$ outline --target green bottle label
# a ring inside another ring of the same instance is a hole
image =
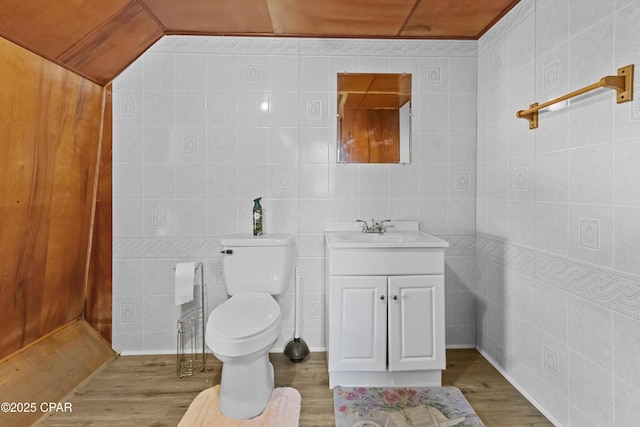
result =
[[[262,213],[259,211],[255,211],[253,214],[253,234],[256,236],[260,235],[263,233],[262,228]]]
[[[260,204],[261,197],[254,199],[253,216],[253,236],[263,235],[262,224],[262,208]]]

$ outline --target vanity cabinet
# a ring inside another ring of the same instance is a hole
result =
[[[327,320],[326,337],[330,386],[441,386],[441,371],[446,367],[445,338],[444,248],[448,244],[438,239],[443,247],[331,247],[329,239],[326,251],[326,294]]]
[[[426,276],[331,276],[331,297],[330,348],[329,369],[333,371],[405,371],[429,369],[444,369],[445,362],[443,325],[445,313],[439,308],[444,306],[444,286],[443,275]]]

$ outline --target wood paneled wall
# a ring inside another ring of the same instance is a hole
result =
[[[90,245],[90,234],[94,202],[96,172],[102,119],[103,88],[0,37],[0,167],[0,359],[82,315]]]

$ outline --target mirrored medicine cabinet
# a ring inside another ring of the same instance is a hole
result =
[[[411,163],[411,74],[371,73],[339,73],[337,77],[337,162],[343,163]]]

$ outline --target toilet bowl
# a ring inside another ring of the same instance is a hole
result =
[[[281,311],[279,305],[269,293],[237,293],[212,311],[208,319],[205,336],[206,343],[216,357],[223,363],[219,399],[219,407],[223,415],[231,418],[246,419],[255,417],[264,411],[274,386],[274,371],[267,354],[278,339],[280,332]]]

